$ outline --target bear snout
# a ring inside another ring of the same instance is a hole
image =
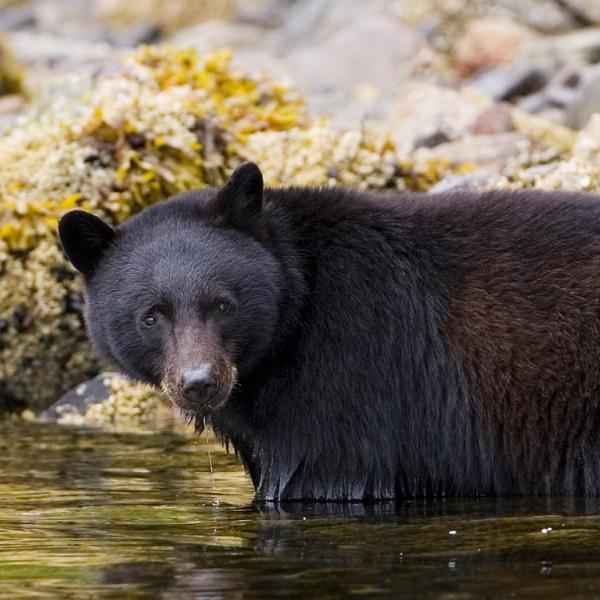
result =
[[[208,363],[204,363],[197,368],[191,369],[185,369],[182,374],[181,383],[182,394],[186,401],[193,405],[201,406],[209,404],[216,394],[218,390],[218,384],[217,379],[211,367]]]
[[[182,367],[173,366],[167,370],[166,375],[161,385],[164,392],[168,394],[176,406],[188,416],[208,416],[222,407],[228,399],[237,379],[237,368],[224,359],[213,362],[192,363]]]

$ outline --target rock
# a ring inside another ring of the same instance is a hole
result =
[[[160,23],[149,21],[137,23],[126,29],[118,32],[112,35],[112,40],[115,45],[122,47],[134,47],[143,44],[147,44],[156,43],[160,38],[162,33]]]
[[[202,53],[225,47],[238,51],[243,49],[256,50],[262,47],[269,47],[269,42],[272,38],[260,28],[249,24],[232,23],[221,20],[213,20],[191,26],[179,31],[167,39],[168,44],[181,48],[194,48]]]
[[[472,189],[482,189],[489,185],[493,181],[494,177],[491,173],[485,170],[478,170],[474,172],[461,175],[449,175],[430,189],[430,193],[446,193],[452,191]]]
[[[596,166],[600,165],[600,114],[593,114],[586,125],[579,134],[573,150],[573,156],[577,159],[587,162]]]
[[[295,2],[287,16],[286,23],[282,29],[279,44],[279,50],[284,53],[300,48],[305,48],[325,42],[328,38],[345,30],[354,28],[358,23],[357,14],[361,14],[361,19],[367,19],[375,17],[383,18],[393,24],[397,21],[393,15],[393,8],[388,0],[345,0],[341,2],[333,2],[329,0],[301,0]]]
[[[314,112],[328,115],[336,124],[343,124],[361,117],[382,118],[388,108],[382,108],[381,101],[390,100],[403,87],[403,82],[417,70],[421,56],[420,52],[426,48],[423,37],[418,33],[382,16],[367,16],[338,31],[325,40],[310,47],[295,49],[285,56],[294,79],[300,87],[307,92],[309,103]],[[366,87],[375,92],[369,99],[359,93]]]
[[[430,148],[435,147],[442,144],[450,141],[448,134],[442,130],[440,130],[432,133],[423,137],[417,139],[414,144],[414,148],[425,147]]]
[[[235,20],[239,23],[244,23],[249,24],[263,28],[276,28],[285,24],[288,11],[294,2],[289,1],[273,0],[264,0],[260,2],[238,2],[235,12]]]
[[[147,386],[136,385],[117,373],[105,372],[76,386],[38,416],[40,422],[55,422],[63,424],[112,427],[128,429],[149,426],[153,429],[173,428],[175,416],[174,408],[163,395]]]
[[[209,21],[213,19],[232,19],[235,4],[234,0],[137,0],[130,2],[119,0],[95,0],[95,14],[105,19],[115,28],[125,28],[130,27],[141,21],[157,21],[165,32],[172,33],[182,28],[204,21]]]
[[[33,26],[36,22],[36,18],[34,10],[31,4],[24,4],[0,10],[0,31],[8,31],[21,29]]]
[[[490,99],[475,91],[466,89],[458,91],[411,79],[403,87],[389,118],[389,126],[400,155],[407,155],[412,151],[418,141],[441,132],[448,140],[455,140],[468,134],[473,124],[482,111],[490,107]]]
[[[510,106],[504,103],[499,103],[483,111],[476,119],[471,129],[472,133],[476,135],[486,135],[507,132],[513,130],[513,125],[511,113],[512,110]]]
[[[534,63],[517,63],[497,68],[480,75],[470,83],[475,88],[489,95],[495,100],[509,100],[530,94],[541,89],[546,85],[547,79],[546,72]]]
[[[67,417],[72,417],[79,416],[83,418],[89,407],[93,404],[104,402],[109,396],[111,392],[107,386],[106,381],[112,377],[118,377],[117,373],[103,373],[77,386],[63,395],[60,399],[45,410],[39,415],[38,419],[43,422],[54,421],[58,421]]]
[[[573,101],[569,104],[566,115],[566,124],[575,129],[582,129],[586,125],[593,114],[600,112],[600,68],[597,67],[588,72],[584,83],[579,93],[575,96]]]
[[[454,48],[453,57],[459,76],[467,77],[485,68],[494,67],[510,63],[514,60],[521,46],[536,39],[537,35],[534,31],[509,19],[495,18],[483,18],[470,21],[463,35],[457,42]]]
[[[415,160],[429,159],[434,160],[447,160],[450,166],[455,167],[463,165],[474,165],[491,173],[500,173],[510,164],[520,159],[521,155],[528,154],[531,147],[530,141],[524,136],[515,132],[509,132],[491,135],[472,136],[437,146],[431,149],[420,149],[415,152]]]
[[[577,65],[594,64],[600,61],[600,27],[582,29],[561,35],[548,36],[523,44],[519,52],[518,60],[531,61],[541,65],[545,65],[549,68],[556,69],[558,65],[572,64]]]
[[[596,0],[560,0],[564,7],[565,6],[581,25],[600,25],[600,3]]]
[[[524,23],[538,31],[546,33],[559,33],[568,31],[578,26],[579,24],[570,11],[564,8],[561,4],[561,0],[495,0],[492,7],[499,12],[508,13],[512,18],[521,23]]]
[[[13,94],[0,97],[0,115],[4,116],[8,114],[14,113],[18,113],[22,112],[25,107],[25,101],[23,97],[19,95]]]
[[[21,31],[10,34],[9,39],[11,46],[19,60],[26,64],[51,65],[55,67],[60,64],[67,65],[71,68],[88,63],[100,63],[113,62],[116,56],[115,50],[105,43],[94,43],[48,33]]]

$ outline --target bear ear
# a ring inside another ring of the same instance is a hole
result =
[[[79,210],[73,210],[64,215],[59,222],[59,236],[64,250],[68,258],[75,268],[88,278],[93,274],[103,254],[115,236],[114,230],[102,220],[92,214]]]
[[[227,225],[243,229],[251,228],[257,221],[261,213],[263,202],[263,180],[261,171],[255,163],[247,162],[236,168],[229,180],[219,191],[207,208],[207,215],[216,225]]]

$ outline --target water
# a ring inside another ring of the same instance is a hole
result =
[[[212,599],[382,597],[457,600],[495,598],[600,598],[600,501],[580,499],[477,499],[374,505],[291,505],[279,509],[251,506],[252,489],[237,461],[211,440],[208,445],[215,473],[211,475],[206,440],[172,434],[117,434],[48,425],[0,422],[0,599],[29,598],[91,599],[116,598]]]

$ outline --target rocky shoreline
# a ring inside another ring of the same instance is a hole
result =
[[[269,185],[342,185],[360,188],[442,192],[463,187],[560,189],[596,191],[600,188],[600,55],[600,17],[592,3],[570,0],[484,1],[418,0],[305,1],[174,2],[166,12],[160,0],[120,3],[96,0],[78,0],[67,13],[60,1],[0,3],[0,29],[4,30],[0,52],[0,202],[0,405],[7,410],[43,410],[72,388],[101,370],[83,331],[81,285],[59,250],[55,230],[58,216],[71,207],[87,208],[116,224],[149,204],[193,187],[221,184],[236,165],[246,159],[259,162]],[[111,395],[113,404],[128,395],[122,390]]]

